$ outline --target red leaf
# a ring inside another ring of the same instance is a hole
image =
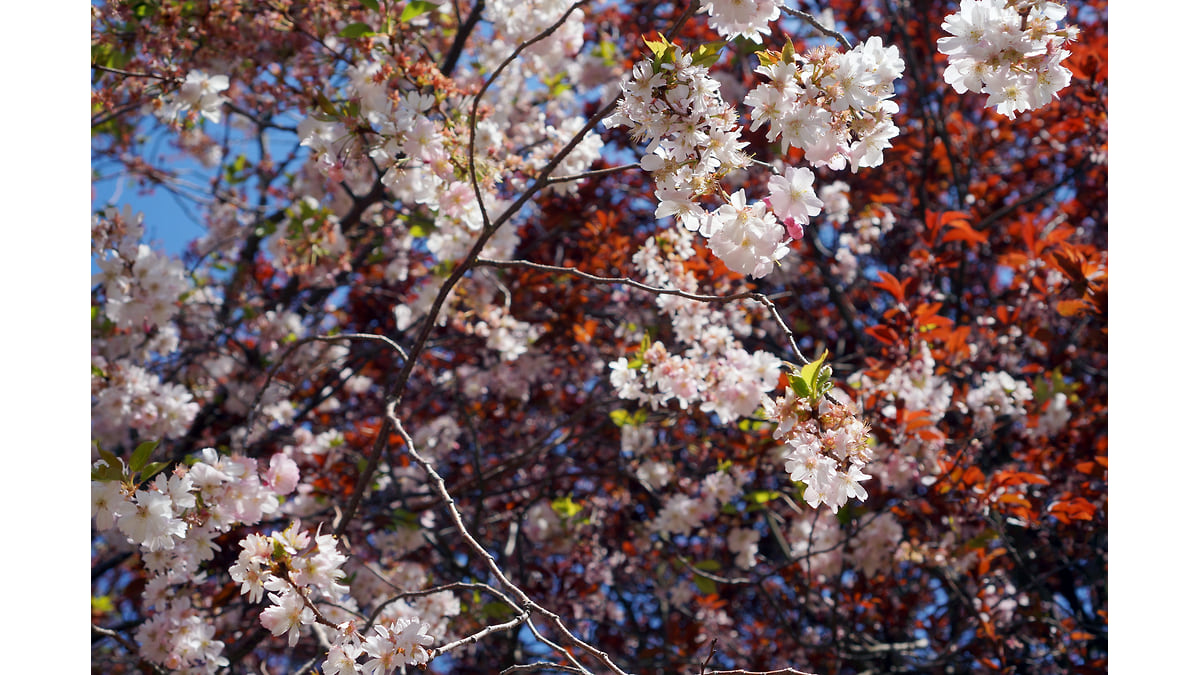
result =
[[[908,292],[908,287],[913,279],[907,279],[901,283],[896,277],[885,271],[878,271],[881,281],[877,282],[873,282],[873,285],[892,294],[895,299],[899,302],[903,302]]]
[[[1061,520],[1068,522],[1074,520],[1086,520],[1091,521],[1097,509],[1097,507],[1089,501],[1081,497],[1074,497],[1064,501],[1059,501],[1050,506],[1048,512]]]
[[[866,333],[887,344],[895,344],[899,339],[898,335],[892,328],[881,324],[864,329]]]
[[[948,242],[962,240],[974,245],[982,244],[987,242],[987,235],[974,229],[965,221],[956,220],[945,224],[953,229],[943,237],[943,242]]]
[[[1091,302],[1084,300],[1064,300],[1057,303],[1056,308],[1060,315],[1067,317],[1072,317],[1087,311],[1096,312],[1096,308]]]

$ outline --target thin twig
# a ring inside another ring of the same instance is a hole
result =
[[[631,163],[623,165],[603,168],[567,176],[549,178],[546,183],[551,184],[576,181],[620,172],[639,167],[639,163]]]
[[[90,66],[95,70],[122,75],[127,77],[146,78],[156,79],[168,82],[177,83],[181,81],[178,78],[150,73],[139,73],[128,71],[121,69],[103,66],[94,63]]]
[[[546,662],[535,662],[535,663],[511,666],[501,671],[499,675],[506,675],[513,673],[527,671],[556,670],[573,673],[580,674],[584,673],[584,670],[571,666]]]
[[[851,43],[842,33],[824,26],[811,14],[801,10],[783,6],[781,8],[783,12],[804,20],[823,34],[827,36],[835,39],[848,50],[852,49]]]
[[[395,400],[388,406],[387,415],[393,426],[402,437],[410,457],[422,468],[429,480],[431,486],[440,499],[456,530],[474,554],[487,568],[503,589],[515,597],[526,612],[535,612],[549,620],[568,640],[572,645],[587,652],[600,661],[613,672],[622,675],[629,675],[615,664],[607,653],[575,636],[564,624],[560,616],[538,604],[519,587],[500,569],[491,553],[487,551],[467,529],[455,501],[446,489],[444,480],[426,457],[422,455],[400,421],[395,415]],[[581,668],[566,649],[558,649]],[[536,629],[530,621],[529,626],[536,634]]]
[[[257,415],[262,399],[278,371],[290,357],[302,346],[315,342],[336,342],[344,340],[351,340],[372,341],[385,343],[398,353],[403,359],[408,360],[408,354],[401,346],[385,336],[374,334],[352,333],[347,333],[329,336],[312,336],[301,339],[292,344],[277,362],[270,369],[263,384],[259,389],[252,404],[250,413],[247,418],[247,425],[251,424]]]
[[[476,258],[475,265],[503,268],[526,268],[549,272],[567,274],[596,283],[628,285],[638,289],[657,294],[672,295],[699,302],[726,303],[744,299],[756,301],[768,308],[776,322],[786,334],[792,350],[804,364],[810,363],[795,343],[793,332],[784,321],[771,300],[762,293],[747,291],[731,295],[704,295],[691,293],[677,289],[651,286],[626,277],[602,277],[590,274],[574,268],[546,265],[523,260],[505,261],[482,258]]]

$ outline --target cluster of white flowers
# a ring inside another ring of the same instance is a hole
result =
[[[221,119],[221,106],[228,99],[220,93],[229,88],[229,78],[224,75],[212,75],[200,70],[190,71],[178,90],[156,100],[153,105],[153,113],[161,120],[168,123],[173,122],[180,112],[193,111],[213,123],[219,123]]]
[[[154,613],[138,627],[134,637],[139,647],[139,655],[174,672],[197,674],[202,673],[211,674],[230,664],[222,654],[224,643],[213,639],[215,628],[211,621],[197,613],[189,598],[180,597],[168,602],[158,604]],[[158,580],[164,577],[154,577]]]
[[[982,375],[982,384],[968,392],[966,402],[973,415],[975,431],[991,430],[999,417],[1024,418],[1026,411],[1023,403],[1033,400],[1033,392],[1025,382],[1016,380],[1006,372],[987,372]]]
[[[515,319],[506,307],[492,305],[481,310],[479,319],[471,329],[474,334],[486,338],[488,348],[497,352],[506,361],[513,361],[528,351],[530,346],[539,338],[543,331],[543,327]]]
[[[848,403],[833,403],[823,397],[816,403],[811,397],[799,398],[790,387],[782,398],[771,399],[764,396],[762,402],[766,417],[778,424],[773,435],[791,448],[785,459],[785,470],[789,472],[793,481],[805,483],[804,499],[813,508],[824,502],[835,512],[847,503],[849,496],[864,501],[868,495],[860,482],[871,478],[861,471],[874,457],[869,444],[869,431]]]
[[[772,210],[784,224],[790,237],[798,240],[803,238],[804,226],[808,224],[811,216],[817,215],[825,205],[824,201],[813,192],[815,177],[811,170],[806,167],[798,168],[788,166],[782,175],[775,174],[768,180],[769,195],[768,202]]]
[[[881,457],[873,466],[873,472],[882,485],[897,491],[905,491],[921,480],[938,472],[936,460],[945,442],[945,437],[937,427],[952,404],[953,386],[936,372],[936,365],[928,345],[923,341],[904,363],[893,367],[882,382],[875,381],[860,371],[850,376],[847,380],[863,394],[879,396],[879,415],[894,422],[899,418],[900,410],[919,415],[926,425],[906,423],[894,423],[890,425],[892,433],[891,447],[878,453]]]
[[[484,7],[483,18],[492,23],[502,45],[506,47],[529,40],[545,30],[562,17],[572,4],[572,0],[489,0]],[[573,12],[575,18],[582,19],[582,12]]]
[[[894,515],[889,510],[869,516],[869,520],[856,534],[852,542],[852,554],[850,558],[854,565],[868,577],[872,577],[877,574],[891,569],[900,543],[904,537],[904,530]]]
[[[112,223],[116,214],[112,209],[104,215],[97,215],[93,220],[93,248],[97,254],[94,260],[100,271],[94,275],[93,284],[103,284],[105,295],[105,315],[119,327],[148,332],[152,327],[166,325],[175,314],[180,297],[189,289],[182,263],[178,260],[155,251],[146,245],[138,242],[142,233],[141,214],[133,218],[127,213],[120,218],[123,224],[119,237]],[[97,244],[97,235],[102,244]]]
[[[1061,62],[1070,54],[1062,45],[1078,38],[1078,28],[1070,25],[1060,29],[1057,24],[1068,13],[1064,5],[1044,0],[962,0],[959,11],[946,17],[941,27],[952,36],[938,39],[938,51],[949,56],[949,64],[943,74],[944,80],[960,94],[969,91],[989,94],[986,104],[1012,119],[1017,113],[1046,106],[1069,82],[1072,74]]]
[[[705,343],[698,342],[682,355],[670,354],[661,341],[656,341],[632,362],[625,356],[610,364],[610,381],[621,398],[647,404],[655,410],[675,399],[684,408],[699,401],[701,411],[715,413],[722,424],[754,413],[764,393],[774,390],[777,384],[781,362],[776,356],[764,351],[747,352],[743,347],[727,344],[713,345],[719,352],[704,352]]]
[[[635,139],[649,142],[640,166],[654,175],[659,203],[655,217],[675,216],[685,227],[708,238],[711,249],[731,270],[758,277],[765,276],[787,251],[785,229],[762,202],[749,203],[743,189],[727,196],[719,184],[720,179],[733,170],[748,166],[751,160],[744,152],[736,112],[720,95],[718,82],[709,76],[708,68],[693,64],[693,57],[676,45],[660,42],[651,44],[661,53],[634,66],[632,78],[622,84],[623,95],[615,112],[604,121],[608,127],[629,126]],[[720,195],[726,203],[709,212],[696,200],[712,192]],[[794,192],[802,194],[804,185],[796,184]],[[794,191],[790,186],[783,191],[789,195]]]
[[[260,602],[265,590],[272,604],[260,614],[260,623],[274,635],[288,634],[289,645],[294,646],[298,641],[301,627],[315,623],[317,617],[311,606],[313,594],[339,603],[349,592],[348,587],[338,581],[343,575],[340,567],[348,558],[337,550],[337,541],[332,535],[318,534],[314,537],[300,529],[298,522],[293,521],[289,527],[268,537],[251,533],[240,542],[242,549],[237,562],[228,570],[234,581],[242,584],[240,593],[247,594],[251,602]]]
[[[138,430],[146,438],[179,438],[187,432],[200,409],[191,392],[183,385],[163,382],[159,376],[123,359],[110,362],[96,356],[93,362],[99,371],[93,373],[92,436],[104,444],[117,445],[126,440],[130,429]]]
[[[771,81],[759,85],[747,95],[746,102],[751,108],[751,131],[769,121],[768,140],[780,140],[784,154],[792,147],[803,149],[806,161],[815,166],[828,166],[839,171],[849,165],[852,170],[881,165],[883,158],[882,152],[900,132],[891,120],[898,107],[891,99],[894,94],[894,82],[904,70],[905,65],[896,46],[884,47],[881,38],[874,36],[845,54],[825,46],[797,55],[789,45],[781,52],[759,51],[760,66],[755,70]]]
[[[687,493],[677,493],[668,497],[656,516],[649,524],[650,530],[664,536],[675,534],[688,535],[701,526],[704,521],[715,516],[724,505],[728,504],[742,494],[743,486],[749,477],[741,472],[716,471],[708,475],[698,484],[698,496],[691,496]],[[743,556],[744,561],[749,554],[748,566],[752,565],[754,553],[747,554],[748,544],[744,541],[739,541],[736,547],[730,542],[731,549]]]
[[[833,511],[815,511],[808,517],[795,517],[788,529],[788,539],[790,543],[790,554],[792,558],[802,561],[804,570],[820,582],[842,574],[845,551],[840,523]]]
[[[675,399],[684,408],[698,402],[702,411],[715,413],[723,424],[753,414],[762,396],[777,386],[781,361],[768,351],[746,351],[734,331],[748,331],[747,309],[731,304],[718,306],[670,295],[659,295],[656,301],[660,309],[670,317],[676,339],[688,346],[681,355],[669,353],[662,341],[655,341],[632,361],[625,356],[609,364],[611,382],[621,398],[637,401],[657,409]],[[695,292],[700,284],[683,263],[694,254],[692,233],[677,225],[647,240],[633,259],[649,284]]]
[[[758,544],[761,534],[752,528],[734,528],[727,534],[727,540],[730,550],[736,554],[735,563],[743,569],[748,569],[754,566],[758,552]]]
[[[176,592],[172,588],[190,582],[199,572],[202,561],[210,560],[219,548],[213,540],[239,523],[252,525],[279,509],[279,498],[294,491],[300,475],[295,463],[280,453],[271,458],[269,469],[260,477],[256,461],[243,457],[220,457],[209,447],[189,469],[180,464],[173,472],[162,472],[143,488],[136,488],[131,479],[92,480],[92,513],[99,532],[115,528],[140,550],[143,563],[151,575],[142,596],[146,606],[157,610],[136,634],[143,658],[170,668],[209,673],[228,663],[220,654],[224,644],[212,640],[213,626],[204,621],[185,590]],[[110,460],[99,460],[98,468],[108,464]]]
[[[1044,408],[1039,417],[1036,432],[1048,438],[1055,436],[1066,427],[1071,417],[1071,413],[1068,407],[1068,396],[1062,392],[1058,392],[1043,404]]]
[[[780,7],[784,4],[782,0],[707,0],[701,4],[699,9],[710,14],[710,23],[722,37],[728,39],[743,37],[756,43],[761,42],[762,36],[770,33],[769,24],[780,16]]]
[[[882,235],[892,230],[897,220],[889,207],[882,205],[875,205],[851,223],[851,230],[839,233],[836,252],[830,268],[833,273],[838,275],[845,282],[850,284],[858,275],[859,265],[859,256],[868,255],[873,251]]]

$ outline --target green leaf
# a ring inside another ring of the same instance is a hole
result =
[[[377,0],[360,0],[361,4],[368,9],[375,11],[379,11],[379,5]]]
[[[650,40],[643,37],[644,42],[654,55],[656,60],[660,59],[671,49],[672,45],[660,32],[658,40]]]
[[[798,373],[790,373],[788,376],[789,383],[794,392],[799,399],[808,399],[811,394],[811,390],[808,384],[800,377]]]
[[[754,53],[762,66],[772,66],[776,64],[780,61],[780,53],[769,50],[761,50]]]
[[[141,480],[144,481],[150,479],[169,466],[169,462],[153,462],[144,466],[141,473]]]
[[[997,537],[997,532],[990,528],[984,530],[981,534],[969,540],[965,545],[965,549],[986,549],[989,542]]]
[[[374,35],[375,31],[368,25],[360,22],[356,22],[348,25],[337,34],[341,37],[354,39]]]
[[[828,354],[827,349],[818,359],[807,364],[801,368],[800,376],[807,382],[812,390],[816,390],[815,385],[821,369]]]
[[[553,510],[561,517],[565,519],[572,518],[582,511],[583,507],[569,497],[561,497],[552,501],[551,505]]]
[[[428,12],[434,8],[434,4],[423,0],[414,0],[406,5],[400,17],[400,22],[407,22],[419,16]]]
[[[747,494],[747,498],[751,503],[764,504],[779,497],[780,493],[773,490],[756,490]]]
[[[131,472],[138,472],[145,466],[151,454],[158,445],[159,441],[155,440],[153,441],[147,441],[139,444],[131,456],[129,465]]]
[[[617,409],[609,412],[610,419],[619,427],[623,427],[631,424],[632,422],[631,416],[629,412],[623,409]]]
[[[91,373],[92,377],[97,377],[102,379],[107,378],[106,373],[96,365],[91,365]]]
[[[548,89],[551,96],[556,97],[560,96],[571,89],[571,83],[565,78],[565,73],[560,72],[547,82]]]
[[[105,613],[113,611],[114,605],[111,598],[107,596],[92,596],[91,601],[91,608],[93,612],[98,612]]]
[[[104,466],[99,469],[93,469],[91,473],[91,479],[95,481],[120,481],[125,479],[120,465],[114,466],[110,464]]]
[[[320,110],[333,118],[338,118],[338,112],[336,108],[328,98],[321,92],[317,92],[316,97],[316,103]]]
[[[792,63],[795,56],[795,51],[794,46],[789,36],[786,36],[786,43],[780,55],[780,57],[785,64]]]
[[[848,504],[836,512],[836,517],[841,525],[846,526],[850,525],[859,510]]]
[[[600,42],[598,47],[592,52],[601,59],[605,66],[613,66],[617,64],[617,54],[616,47],[614,43],[606,39]]]
[[[798,398],[807,398],[815,402],[832,388],[832,367],[824,363],[828,355],[828,349],[819,358],[805,365],[797,370],[795,366],[790,366],[792,372],[788,376],[789,383]]]
[[[718,572],[721,568],[721,564],[715,560],[709,559],[693,563],[692,566],[697,569],[708,572]]]
[[[692,61],[693,65],[704,67],[709,67],[715,64],[720,58],[720,54],[726,43],[722,41],[714,41],[700,46],[692,55]]]
[[[98,451],[102,460],[107,463],[109,468],[114,468],[120,472],[124,467],[124,463],[111,452],[98,447]]]
[[[715,582],[711,579],[694,573],[693,580],[702,595],[708,595],[715,594],[717,590]]]

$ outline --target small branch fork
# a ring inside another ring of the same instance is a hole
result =
[[[791,348],[798,358],[806,364],[809,362],[800,350],[795,342],[793,333],[782,318],[773,302],[765,295],[757,292],[747,291],[731,295],[704,295],[691,293],[677,289],[651,286],[626,277],[602,277],[590,274],[574,268],[563,267],[541,264],[523,260],[513,261],[504,261],[481,258],[477,258],[474,265],[501,268],[525,268],[548,272],[567,274],[596,283],[626,285],[655,294],[676,296],[695,301],[722,304],[739,300],[752,300],[765,306],[771,313],[775,321],[786,334]]]
[[[789,7],[783,6],[781,8],[783,12],[790,15],[804,20],[821,33],[829,37],[836,39],[845,49],[850,50],[852,46],[849,40],[841,33],[835,30],[827,28],[823,25],[811,14],[807,12]]]
[[[541,636],[531,621],[531,614],[537,614],[548,620],[551,625],[567,638],[568,644],[586,652],[604,664],[610,671],[619,675],[629,675],[614,663],[609,655],[577,637],[565,626],[560,616],[547,609],[534,601],[501,570],[493,557],[468,530],[454,500],[446,489],[444,480],[430,462],[417,449],[410,436],[394,413],[394,406],[389,406],[388,417],[394,427],[403,438],[410,457],[419,465],[426,474],[435,493],[443,505],[454,527],[474,554],[485,566],[504,592],[508,594],[515,602],[510,601],[510,605],[519,605],[522,613],[510,621],[492,626],[469,637],[433,651],[436,655],[467,642],[473,642],[487,634],[526,623],[538,639],[566,657],[577,670],[572,672],[590,673],[565,647],[557,645]]]
[[[716,646],[719,638],[713,638],[710,644],[709,652],[701,667],[699,675],[814,675],[814,674],[789,668],[778,669],[769,671],[749,671],[741,669],[733,670],[709,671],[708,667],[716,651]]]

